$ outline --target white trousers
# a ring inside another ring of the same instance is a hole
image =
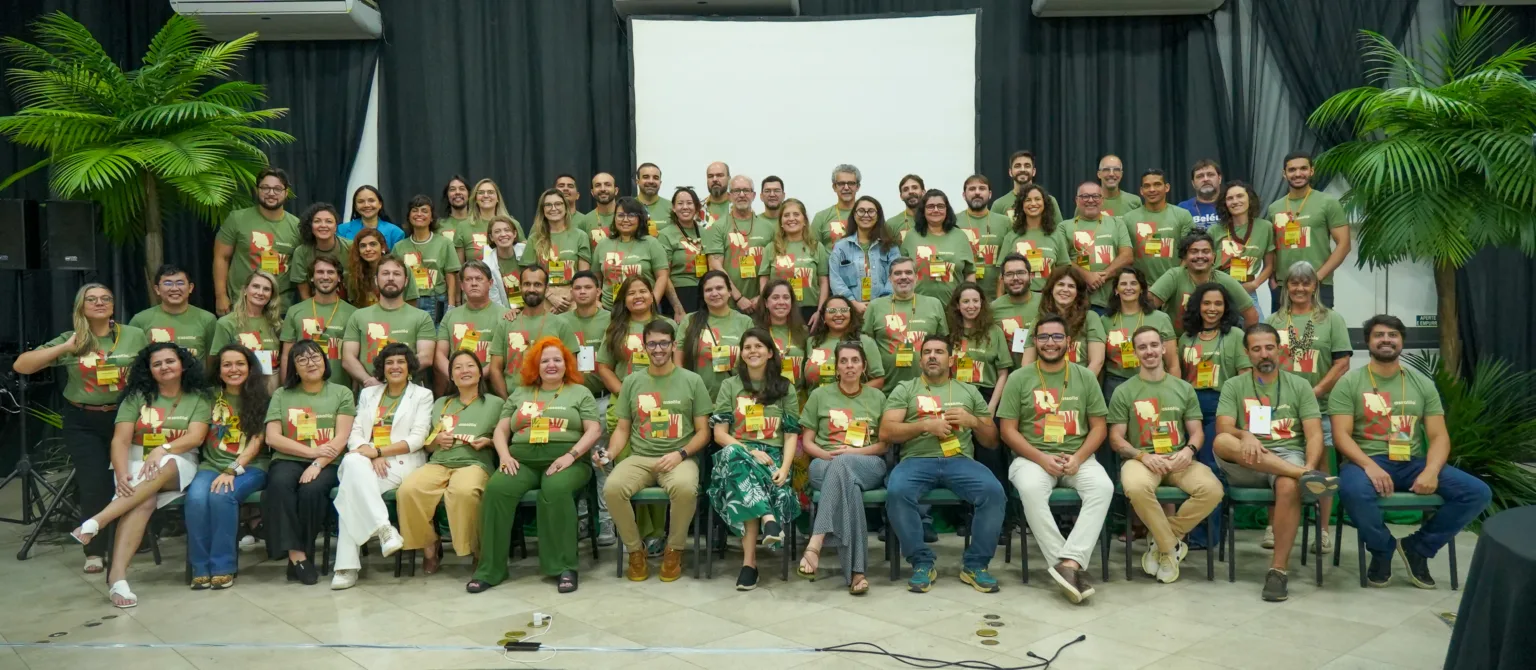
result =
[[[1072,560],[1087,569],[1109,509],[1114,491],[1113,485],[1105,470],[1095,458],[1090,458],[1080,465],[1076,475],[1052,476],[1034,462],[1024,458],[1015,458],[1009,468],[1009,479],[1018,491],[1022,501],[1026,520],[1048,563],[1053,566],[1063,560]],[[1084,502],[1068,538],[1064,538],[1057,526],[1048,502],[1052,489],[1058,486],[1075,489]]]
[[[387,477],[380,477],[373,469],[373,460],[356,452],[343,455],[338,474],[340,479],[334,504],[339,518],[335,570],[353,570],[361,568],[359,549],[383,527],[389,523],[388,509],[381,495],[397,488],[408,473],[399,467],[391,468]]]

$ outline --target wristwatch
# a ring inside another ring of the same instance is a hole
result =
[[[676,451],[681,458],[685,460],[689,457],[689,453],[687,452],[685,447],[679,447]]]
[[[237,463],[233,467],[233,471],[236,476],[242,476],[245,472],[245,467]]]

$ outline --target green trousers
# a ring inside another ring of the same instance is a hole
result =
[[[583,460],[554,475],[544,475],[551,462],[521,461],[515,476],[497,470],[485,487],[482,502],[481,560],[473,578],[495,585],[508,577],[507,565],[514,519],[518,504],[529,490],[537,490],[536,518],[540,572],[550,577],[568,570],[577,570],[579,563],[578,535],[579,525],[576,500],[592,476],[591,465]]]

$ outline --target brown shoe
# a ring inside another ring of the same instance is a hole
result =
[[[628,552],[629,566],[626,577],[631,581],[644,581],[648,579],[649,575],[646,552],[642,550]]]
[[[668,548],[664,551],[660,575],[660,580],[664,582],[676,581],[681,577],[682,573],[683,551]]]

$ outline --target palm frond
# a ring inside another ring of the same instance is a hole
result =
[[[152,66],[171,59],[179,59],[187,52],[206,43],[208,39],[204,28],[200,22],[187,16],[176,14],[171,17],[152,39],[143,60],[145,66]]]
[[[1358,38],[1362,44],[1362,54],[1364,61],[1372,66],[1367,72],[1367,79],[1385,87],[1394,77],[1404,77],[1412,86],[1422,86],[1426,85],[1422,72],[1423,68],[1421,64],[1400,50],[1381,34],[1368,30],[1361,30]]]
[[[13,65],[29,69],[55,69],[65,67],[66,62],[43,48],[12,36],[0,38],[0,52],[8,55]]]
[[[122,70],[94,37],[87,28],[60,10],[43,16],[32,24],[40,46],[62,56],[66,60],[87,67],[107,81],[110,86],[116,87],[126,83],[126,78]]]
[[[56,157],[51,182],[52,189],[67,199],[79,199],[90,192],[105,189],[116,183],[134,180],[142,166],[137,157],[123,146],[106,146],[84,149]]]
[[[20,145],[50,151],[69,151],[84,145],[106,142],[115,136],[116,120],[110,117],[67,111],[32,108],[23,110],[13,117],[0,117],[0,135],[7,136]]]
[[[265,87],[261,85],[242,81],[227,81],[210,88],[198,96],[198,100],[240,109],[246,109],[266,100]]]

